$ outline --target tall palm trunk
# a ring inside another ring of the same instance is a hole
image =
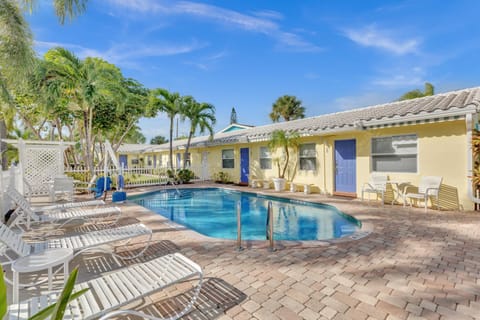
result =
[[[170,169],[173,171],[173,132],[174,120],[174,116],[170,116],[170,122],[169,141],[169,155]]]
[[[84,117],[83,121],[85,141],[85,146],[84,150],[85,154],[85,164],[91,175],[93,175],[94,174],[93,165],[91,165],[92,161],[91,160],[91,150],[89,126],[88,111],[88,110],[83,112],[83,117]]]
[[[187,159],[187,156],[189,152],[190,142],[191,144],[191,139],[193,136],[194,132],[195,131],[191,129],[189,133],[189,134],[186,147],[184,154],[184,158],[183,169],[187,168],[186,167],[186,163],[185,159]]]
[[[195,131],[190,129],[190,133],[188,134],[187,147],[185,148],[185,152],[183,154],[183,168],[184,170],[187,166],[187,162],[186,164],[185,159],[187,159],[188,152],[190,149],[190,142],[192,139],[193,135],[195,132]]]
[[[2,139],[0,147],[1,155],[1,161],[2,168],[3,170],[7,169],[8,165],[8,161],[6,152],[7,148],[7,144],[2,140],[6,138],[7,138],[7,132],[6,123],[4,119],[2,119],[4,118],[0,119],[0,139]]]

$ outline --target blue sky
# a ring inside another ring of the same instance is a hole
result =
[[[409,1],[321,1],[313,0],[291,1],[265,0],[193,1],[131,0],[91,0],[84,15],[62,26],[55,17],[49,0],[42,0],[29,18],[37,52],[42,55],[51,47],[62,46],[76,53],[79,57],[94,56],[101,57],[121,68],[125,76],[135,78],[149,88],[161,87],[180,94],[194,96],[197,101],[212,103],[216,108],[217,124],[215,129],[220,130],[229,124],[231,108],[235,106],[239,123],[258,125],[270,123],[269,114],[273,102],[283,94],[295,95],[303,102],[308,117],[396,100],[405,92],[417,88],[422,89],[425,81],[431,82],[438,93],[480,85],[480,29],[478,25],[479,0],[439,1],[435,0]],[[140,125],[147,140],[156,135],[168,136],[168,123],[163,115],[153,119],[142,119]],[[180,126],[179,133],[186,133],[186,124]]]

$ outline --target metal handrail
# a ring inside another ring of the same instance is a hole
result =
[[[272,203],[270,200],[268,203],[267,210],[266,231],[266,237],[268,241],[269,239],[269,251],[272,252],[276,251],[275,247],[274,246],[274,233],[273,212]]]
[[[241,201],[237,201],[236,209],[237,215],[237,251],[242,251],[243,249],[241,245],[241,230],[242,226],[241,225]]]

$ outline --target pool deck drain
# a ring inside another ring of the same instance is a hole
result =
[[[122,267],[127,263],[136,263],[167,253],[179,251],[198,263],[203,268],[206,279],[200,299],[186,319],[480,319],[480,214],[473,212],[452,212],[404,208],[400,206],[382,206],[372,202],[370,206],[360,201],[326,197],[317,194],[283,193],[261,190],[265,194],[283,195],[301,200],[324,202],[333,205],[360,220],[371,229],[359,239],[319,244],[303,242],[290,247],[279,246],[277,252],[269,252],[266,245],[244,244],[245,250],[237,252],[234,241],[206,238],[190,230],[172,225],[164,218],[134,204],[123,204],[122,209],[127,213],[121,223],[141,221],[153,229],[155,241],[146,257],[133,262],[120,262],[101,254],[87,254],[76,257],[71,266],[79,265],[79,282],[96,277]],[[166,315],[170,310],[185,302],[185,297],[189,295],[188,283],[133,303],[129,307],[160,315]],[[46,288],[22,290],[22,297],[26,298]],[[232,187],[239,190],[258,191],[247,187]],[[140,249],[143,243],[139,243],[137,248],[133,247],[128,250]],[[54,284],[60,284],[63,280],[60,276]],[[92,227],[87,225],[82,230]]]

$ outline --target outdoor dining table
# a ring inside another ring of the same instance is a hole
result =
[[[400,202],[399,200],[401,197],[402,201],[402,204],[405,205],[405,195],[403,191],[400,189],[405,189],[401,187],[403,186],[401,185],[410,185],[410,182],[406,181],[398,180],[388,180],[387,183],[393,186],[395,186],[395,188],[392,187],[393,193],[394,193],[394,197],[391,204],[393,205],[396,202]]]

